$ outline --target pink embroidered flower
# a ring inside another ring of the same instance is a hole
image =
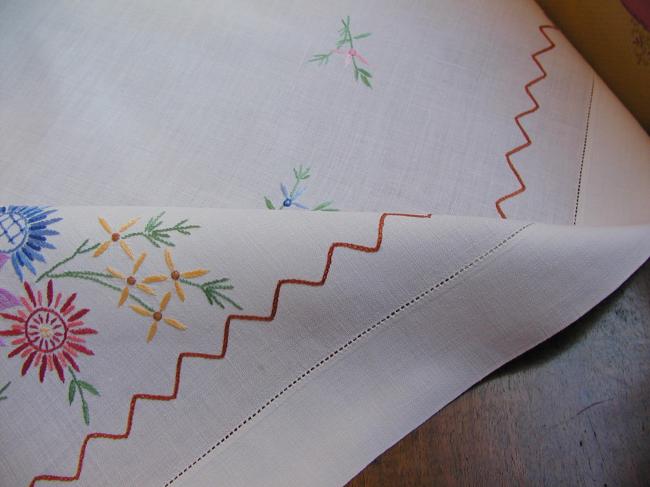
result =
[[[353,58],[355,58],[367,65],[369,64],[365,58],[354,48],[351,48],[347,50],[340,49],[336,49],[332,51],[338,54],[345,54],[345,64],[346,66],[350,64]]]
[[[89,309],[76,309],[74,305],[76,293],[71,295],[64,300],[62,294],[54,292],[52,280],[49,280],[44,297],[40,290],[35,294],[30,285],[25,281],[24,286],[27,297],[20,300],[23,306],[16,314],[0,313],[0,317],[12,321],[11,328],[7,330],[0,330],[0,336],[15,337],[10,343],[15,347],[8,355],[9,358],[19,356],[24,360],[21,372],[24,376],[32,365],[39,368],[39,380],[43,382],[46,372],[56,370],[61,381],[65,383],[64,368],[68,365],[79,371],[76,359],[79,354],[92,355],[95,354],[84,345],[85,341],[84,336],[98,333],[95,329],[85,327],[81,318],[88,313]]]

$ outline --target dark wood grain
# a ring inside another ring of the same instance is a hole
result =
[[[650,482],[650,264],[646,263],[626,284],[584,317],[559,334],[494,373],[446,407],[378,458],[349,483],[347,487],[509,485],[570,486],[648,486]]]

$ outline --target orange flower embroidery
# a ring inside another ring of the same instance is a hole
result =
[[[136,276],[139,269],[146,258],[147,254],[143,252],[133,266],[131,274],[127,276],[111,267],[107,267],[107,271],[113,276],[124,281],[125,285],[121,293],[118,304],[118,307],[123,305],[128,298],[130,293],[130,287],[134,286],[144,292],[150,295],[155,295],[154,290],[146,284],[147,278],[143,279],[140,283]]]
[[[182,272],[177,270],[172,258],[171,253],[169,249],[165,249],[164,254],[166,264],[170,272],[170,276],[161,275],[151,276],[143,282],[162,282],[171,279],[174,283],[175,290],[178,297],[183,303],[185,300],[185,293],[181,285],[182,279],[191,279],[203,276],[210,271],[203,269],[198,269]]]
[[[133,252],[123,239],[121,234],[140,220],[138,218],[132,219],[123,225],[115,232],[112,229],[105,219],[99,217],[99,222],[103,229],[110,235],[110,239],[102,243],[96,250],[92,256],[97,257],[104,253],[113,243],[117,242],[124,252],[131,260],[135,259]]]
[[[143,316],[153,318],[153,322],[150,325],[146,340],[148,343],[154,338],[157,332],[159,322],[163,321],[167,324],[179,330],[186,330],[187,326],[176,319],[164,316],[163,314],[171,298],[171,292],[167,292],[163,297],[160,303],[158,311],[153,312],[146,309],[141,306],[135,305],[130,306],[135,312]]]

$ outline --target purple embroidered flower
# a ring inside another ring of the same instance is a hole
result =
[[[14,307],[19,305],[20,303],[19,299],[7,290],[0,287],[0,311]],[[9,259],[9,258],[6,254],[0,253],[0,270]],[[4,346],[4,342],[0,339],[0,346]]]

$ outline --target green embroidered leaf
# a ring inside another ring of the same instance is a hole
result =
[[[358,68],[358,70],[360,73],[368,78],[372,78],[372,74],[366,70],[362,68]]]
[[[362,81],[367,87],[372,88],[371,84],[369,80],[365,75],[361,75],[361,79]]]
[[[201,228],[197,225],[189,225],[187,219],[182,220],[170,227],[160,228],[163,223],[162,218],[165,212],[163,212],[149,219],[142,232],[136,232],[128,234],[122,236],[123,239],[132,238],[138,236],[143,236],[154,246],[159,249],[161,245],[172,247],[176,246],[171,240],[171,233],[175,232],[187,236],[191,235],[191,230]]]
[[[85,424],[88,426],[90,422],[90,417],[88,404],[84,401],[82,404],[82,411]]]
[[[318,205],[311,210],[314,211],[326,211],[326,208],[332,204],[334,202],[330,201],[326,201]],[[329,210],[332,211],[332,209]]]
[[[1,388],[0,389],[0,401],[5,400],[9,397],[6,396],[2,396],[1,394],[3,394],[8,388],[11,384],[11,381],[10,381]]]
[[[269,198],[265,196],[264,199],[265,199],[266,207],[271,210],[274,210],[275,208],[275,207],[272,202]]]
[[[360,39],[366,38],[370,36],[372,34],[368,32],[367,33],[363,33],[355,36],[354,37],[355,40]]]
[[[313,55],[311,59],[308,60],[308,62],[318,62],[320,66],[321,65],[323,64],[327,64],[331,55],[331,53],[327,53],[323,54],[317,54]]]
[[[69,384],[68,393],[69,406],[70,404],[71,406],[73,402],[75,397],[76,391],[76,382],[72,379]]]
[[[100,394],[94,386],[84,381],[78,380],[77,382],[79,387],[80,387],[86,390],[92,394],[96,396],[100,396]]]

